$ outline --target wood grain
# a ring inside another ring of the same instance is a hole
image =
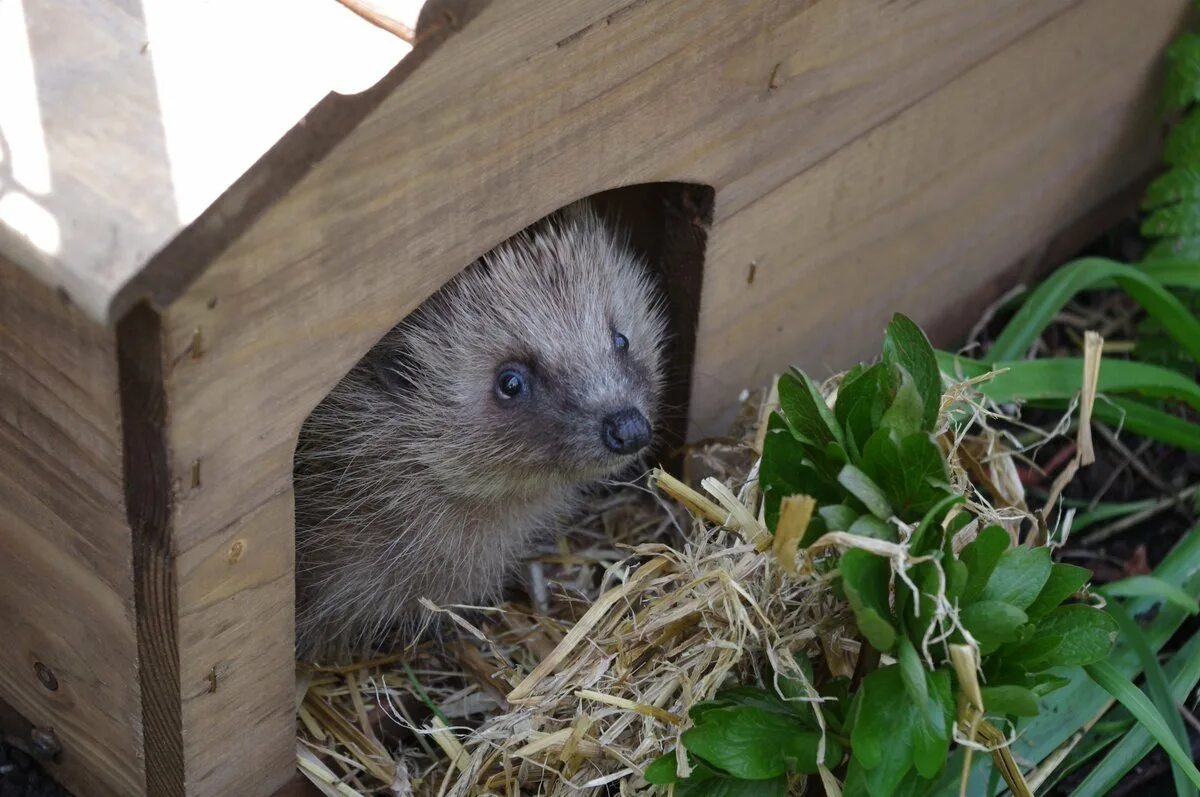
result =
[[[124,797],[144,793],[133,570],[129,531],[125,518],[115,337],[99,329],[10,262],[0,258],[0,641],[0,698],[36,726],[52,729],[64,749],[51,771],[78,794]]]
[[[1093,0],[1052,21],[818,165],[745,208],[732,210],[719,202],[710,244],[692,402],[693,433],[719,432],[732,416],[729,398],[794,362],[821,376],[878,353],[887,319],[898,310],[940,334],[940,344],[953,345],[992,299],[1013,285],[1011,267],[1024,260],[1036,265],[1042,248],[1056,233],[1144,174],[1155,163],[1159,131],[1153,93],[1161,48],[1178,29],[1183,8],[1127,26],[1113,23],[1131,8],[1121,0]],[[955,326],[938,325],[949,314],[958,320]],[[757,273],[752,285],[745,278],[752,263]]]
[[[163,360],[160,320],[157,314],[144,303],[133,310],[117,325],[118,359],[122,417],[125,505],[132,538],[139,665],[147,794],[180,797],[184,794],[183,724],[181,716],[176,567],[171,522],[172,487],[166,448],[167,403],[162,380]]]

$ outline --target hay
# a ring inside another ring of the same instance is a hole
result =
[[[701,492],[658,470],[649,479],[656,491],[629,489],[597,497],[575,532],[538,557],[532,568],[533,606],[513,601],[493,610],[440,606],[460,631],[455,638],[425,644],[407,653],[340,667],[298,669],[298,767],[328,796],[425,794],[440,797],[603,794],[652,792],[640,774],[654,759],[676,747],[691,707],[732,683],[771,685],[775,674],[803,678],[795,659],[811,655],[836,675],[852,672],[859,648],[851,614],[811,563],[826,550],[882,544],[900,579],[911,564],[906,547],[832,531],[803,552],[797,548],[813,509],[811,499],[785,502],[778,536],[769,535],[761,520],[755,475],[765,421],[777,399],[764,391],[746,403],[735,442],[712,443],[693,451],[688,466],[706,472]],[[960,548],[987,523],[1000,523],[1016,538],[1023,528],[1047,532],[1047,516],[1030,513],[1012,459],[1026,454],[1011,435],[991,427],[1015,419],[981,400],[969,381],[950,387],[942,410],[971,413],[976,423],[972,436],[953,436],[946,421],[940,439],[950,461],[954,483],[969,495],[965,509],[976,517],[953,542]],[[973,721],[959,741],[993,753],[1007,742],[995,729]],[[836,778],[824,767],[820,774],[827,793],[839,794]],[[828,396],[836,392],[836,378],[823,386]],[[957,622],[954,608],[947,606],[948,623]],[[686,759],[678,758],[679,772],[686,775]],[[1006,751],[997,759],[1015,767]]]

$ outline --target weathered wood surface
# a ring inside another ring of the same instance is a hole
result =
[[[488,5],[396,86],[351,134],[262,215],[174,303],[162,296],[171,469],[181,484],[174,511],[176,552],[188,570],[178,605],[189,786],[195,794],[218,793],[236,775],[196,763],[226,760],[250,742],[260,751],[290,751],[291,725],[282,697],[290,690],[291,458],[300,424],[313,406],[382,333],[481,252],[572,199],[622,184],[671,180],[709,184],[716,189],[693,391],[694,435],[713,429],[736,392],[808,349],[822,363],[877,345],[884,312],[894,303],[948,305],[930,281],[952,275],[964,292],[978,288],[1116,185],[1142,166],[1151,143],[1144,104],[1148,70],[1188,4],[1177,0],[1134,9],[1120,0],[889,3],[878,0],[808,3],[659,0],[545,3],[515,0]],[[186,690],[213,667],[228,674],[215,693]],[[233,721],[227,713],[236,706],[257,706],[257,725]],[[836,332],[820,337],[807,317],[837,318]],[[743,289],[753,259],[762,261],[751,293]],[[222,630],[219,651],[202,634],[214,625]],[[247,565],[228,563],[240,540]],[[839,292],[813,290],[812,280],[825,281]]]
[[[1160,124],[1156,109],[1161,48],[1179,30],[1184,4],[1156,2],[1135,7],[1121,0],[1089,0],[1045,25],[745,208],[720,202],[710,242],[692,401],[692,426],[697,433],[717,432],[731,416],[728,398],[795,363],[822,375],[877,354],[891,312],[908,313],[945,345],[953,345],[990,303],[1038,266],[1040,250],[1061,230],[1146,174],[1156,162]]]
[[[64,293],[94,318],[116,322],[108,310],[111,297],[139,273],[151,256],[176,237],[330,91],[360,91],[372,84],[412,48],[406,43],[370,25],[333,0],[210,0],[196,4],[171,0],[11,0],[0,7],[0,251]],[[388,11],[412,23],[421,2],[391,0]]]
[[[0,697],[35,726],[52,729],[63,749],[53,773],[83,794],[119,797],[143,793],[141,713],[138,679],[133,566],[122,484],[122,446],[114,335],[103,331],[11,263],[0,257]]]

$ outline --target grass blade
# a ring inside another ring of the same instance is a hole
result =
[[[1171,694],[1170,686],[1154,652],[1150,648],[1139,626],[1118,603],[1112,602],[1106,609],[1116,622],[1122,636],[1137,654],[1145,675],[1146,688],[1154,706],[1181,750],[1188,750],[1187,757],[1190,761],[1190,742],[1179,711]],[[1188,776],[1173,759],[1172,771],[1177,797],[1197,797],[1197,789],[1188,783]],[[1189,598],[1184,592],[1184,599]]]
[[[1170,757],[1173,764],[1179,767],[1193,786],[1200,788],[1200,772],[1190,758],[1190,753],[1184,750],[1174,736],[1164,719],[1144,693],[1132,684],[1118,669],[1108,662],[1102,661],[1084,667],[1089,677],[1115,698],[1130,711]]]
[[[1070,797],[1104,797],[1120,779],[1150,753],[1155,745],[1153,737],[1142,725],[1136,725],[1124,735],[1121,739],[1093,769],[1072,793]],[[1174,656],[1166,667],[1170,676],[1170,696],[1175,703],[1184,701],[1200,680],[1200,633],[1196,633]]]
[[[982,393],[997,402],[1048,400],[1070,401],[1080,391],[1083,372],[1083,358],[1063,357],[1049,359],[994,363],[993,367],[1001,373],[977,387]],[[1126,360],[1103,359],[1097,388],[1099,393],[1127,393],[1151,398],[1179,401],[1200,412],[1200,385],[1176,371],[1150,364]]]
[[[1179,587],[1151,576],[1135,576],[1105,585],[1098,591],[1107,597],[1143,597],[1158,598],[1173,604],[1191,614],[1200,613],[1200,602]]]
[[[1200,361],[1200,323],[1175,296],[1147,271],[1101,258],[1083,258],[1068,264],[1055,272],[1032,292],[993,344],[989,355],[995,361],[1022,359],[1034,341],[1072,297],[1081,291],[1094,289],[1110,279],[1141,305],[1151,315],[1160,321],[1166,330],[1194,360]]]
[[[1120,427],[1133,433],[1165,442],[1190,451],[1200,452],[1200,425],[1192,423],[1136,400],[1112,397],[1096,402],[1093,408],[1093,419],[1114,427]]]
[[[1167,287],[1192,290],[1200,290],[1200,260],[1181,258],[1143,260],[1138,267]]]
[[[1071,526],[1072,534],[1077,533],[1100,522],[1122,518],[1150,508],[1156,505],[1160,499],[1151,498],[1135,501],[1101,503],[1091,510],[1075,516]],[[1083,507],[1089,505],[1087,501],[1082,501],[1077,504]]]
[[[1200,452],[1200,426],[1137,399],[1111,395],[1125,391],[1176,397],[1193,407],[1200,394],[1200,389],[1180,374],[1155,366],[1125,361],[1103,361],[1097,390],[1103,395],[1093,406],[1093,418],[1100,422],[1193,451]],[[1011,370],[977,386],[982,393],[998,403],[1027,398],[1032,406],[1059,408],[1065,407],[1078,391],[1082,378],[1082,360],[1075,357],[1040,361],[998,362],[997,367]],[[954,379],[979,377],[989,372],[992,365],[939,350],[937,354],[940,369]],[[1036,383],[1038,379],[1048,380],[1043,384]]]

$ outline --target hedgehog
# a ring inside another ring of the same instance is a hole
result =
[[[516,564],[530,553],[537,540],[560,529],[589,487],[637,467],[654,440],[661,399],[666,328],[664,304],[645,261],[585,203],[576,203],[513,237],[471,265],[382,338],[313,411],[302,428],[295,461],[297,540],[297,654],[308,659],[371,654],[387,643],[417,640],[434,622],[422,599],[440,606],[496,603]]]

